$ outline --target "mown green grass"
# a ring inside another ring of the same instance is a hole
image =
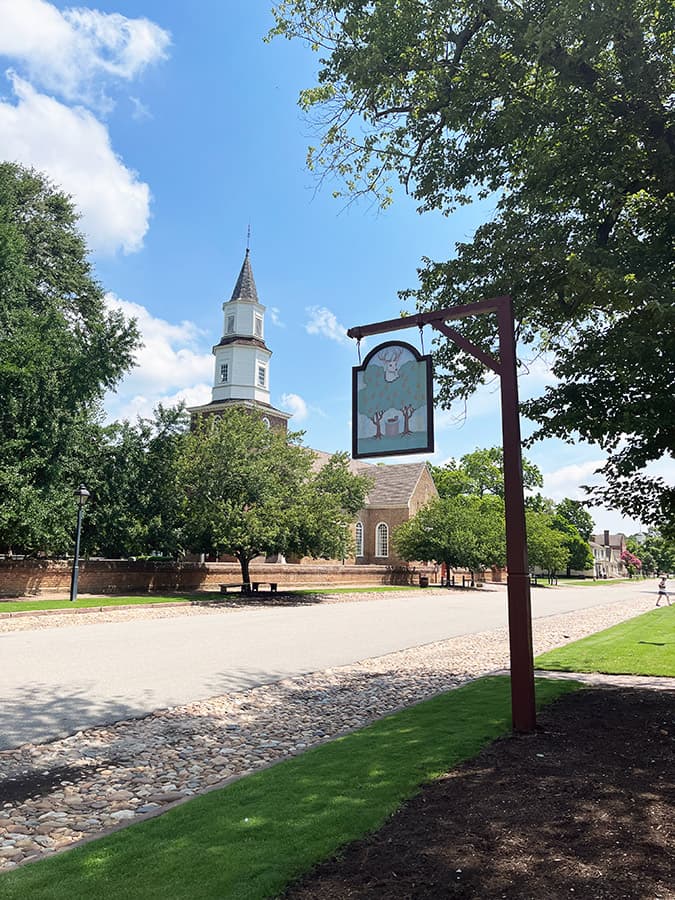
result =
[[[226,602],[227,598],[231,600],[243,596],[235,592],[225,595],[215,592],[203,592],[196,594],[170,595],[172,596],[150,594],[125,597],[93,597],[79,598],[73,603],[67,599],[52,599],[21,601],[0,601],[0,614],[4,612],[111,607],[123,605],[139,605],[186,602],[207,604],[211,603]],[[297,589],[286,590],[282,588],[280,592],[286,597],[329,594],[352,593],[371,593],[410,590],[412,586],[367,586],[339,588]],[[246,595],[246,599],[255,599],[256,595]]]
[[[562,647],[540,655],[535,659],[535,666],[540,669],[580,672],[598,672],[610,674],[630,674],[675,677],[675,605],[657,609]]]
[[[158,817],[73,850],[0,876],[1,900],[121,900],[251,900],[272,897],[293,880],[349,842],[379,828],[388,816],[423,783],[434,779],[510,730],[510,682],[505,676],[482,679],[391,716],[365,728],[185,804]],[[540,705],[580,686],[575,683],[537,679],[537,700]]]
[[[380,593],[385,592],[408,591],[412,589],[417,589],[419,585],[380,585],[378,586],[356,586],[336,588],[328,587],[296,589],[281,589],[285,595],[309,595],[359,593]]]
[[[7,612],[44,610],[61,609],[113,607],[123,605],[140,605],[185,602],[198,602],[202,599],[192,595],[163,596],[151,595],[136,596],[127,597],[107,597],[79,598],[74,602],[67,600],[54,599],[29,601],[0,601],[0,613]]]
[[[569,579],[558,577],[558,585],[563,586],[567,585],[574,586],[583,586],[587,587],[598,586],[611,586],[615,584],[632,583],[640,583],[649,579],[633,578],[595,579]]]

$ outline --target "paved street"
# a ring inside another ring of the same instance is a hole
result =
[[[273,608],[209,615],[70,626],[0,635],[1,684],[0,699],[0,749],[14,747],[28,741],[39,742],[68,734],[92,725],[115,721],[308,672],[317,671],[456,636],[495,629],[507,624],[505,588],[491,585],[481,593],[431,591],[386,595],[374,600],[305,607]],[[562,588],[557,590],[533,589],[533,616],[548,616],[618,601],[640,594],[648,601],[654,589],[650,582],[638,582],[610,587]]]

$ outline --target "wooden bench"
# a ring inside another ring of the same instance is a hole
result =
[[[232,583],[230,584],[219,584],[221,594],[222,593],[227,593],[230,589],[237,590],[243,593],[247,594],[251,593],[251,583]]]
[[[274,582],[252,582],[252,588],[253,592],[259,592],[260,586],[264,584],[269,586],[271,593],[276,593],[277,589],[278,583]]]
[[[268,585],[271,593],[277,593],[278,582],[264,582],[256,581],[251,583],[243,583],[221,584],[219,585],[221,593],[227,593],[229,589],[238,590],[242,593],[247,594],[255,593],[259,592],[261,585]]]

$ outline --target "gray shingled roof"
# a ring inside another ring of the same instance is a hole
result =
[[[369,491],[366,506],[382,506],[407,505],[426,466],[426,462],[408,463],[408,464],[376,465],[369,466],[367,470],[360,472],[374,479],[374,487]]]
[[[373,506],[377,507],[388,506],[406,506],[409,502],[427,463],[423,462],[401,464],[377,465],[358,460],[350,459],[349,467],[352,474],[365,475],[372,479],[374,483],[368,494],[366,507]],[[330,460],[331,454],[322,451],[312,450],[317,456],[313,466],[315,472],[320,469]]]
[[[619,533],[613,534],[609,533],[609,546],[620,546],[623,538],[625,541],[626,535],[623,533]],[[591,537],[593,542],[594,542],[601,546],[606,546],[604,538],[604,532],[599,534],[593,534]]]
[[[243,300],[259,303],[256,287],[250,263],[249,253],[249,249],[247,249],[242,267],[230,301]]]

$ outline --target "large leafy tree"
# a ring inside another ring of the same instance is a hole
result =
[[[675,137],[672,100],[675,6],[668,0],[429,0],[283,0],[276,5],[276,33],[305,39],[322,55],[317,85],[301,93],[301,105],[320,115],[321,145],[310,150],[310,165],[343,179],[349,193],[377,192],[386,204],[391,196],[389,178],[401,181],[423,211],[440,210],[447,214],[478,197],[492,197],[496,213],[447,261],[425,261],[419,290],[408,293],[424,311],[510,292],[514,296],[519,340],[535,354],[551,350],[556,382],[524,408],[539,425],[535,437],[583,438],[601,445],[609,454],[605,471],[610,486],[598,497],[645,521],[674,524],[675,490],[641,472],[647,463],[675,449],[675,430],[671,399],[675,385],[675,313],[672,283],[672,243],[675,203]],[[451,343],[440,343],[435,352],[441,404],[469,395],[484,378],[482,366]],[[496,350],[495,325],[490,315],[464,320],[456,327],[485,350]]]
[[[592,516],[580,501],[573,500],[569,498],[565,498],[556,505],[555,510],[556,515],[575,527],[579,535],[586,541],[590,541],[593,531],[594,525],[594,521]]]
[[[178,486],[178,462],[182,445],[186,438],[189,417],[182,406],[166,409],[160,404],[152,418],[139,418],[135,423],[123,422],[93,429],[86,445],[86,458],[79,463],[91,495],[84,518],[82,545],[84,551],[113,558],[144,555],[152,553],[175,556],[183,550],[182,511]]]
[[[568,553],[568,558],[566,564],[567,576],[569,577],[572,570],[583,572],[593,569],[594,561],[592,552],[588,540],[583,538],[575,525],[559,514],[555,514],[551,519],[551,527],[563,536],[564,545]]]
[[[447,568],[466,568],[473,572],[493,566],[503,566],[505,562],[505,531],[503,502],[495,496],[487,497],[464,496],[452,498],[439,498],[421,509],[415,516],[397,528],[392,538],[397,554],[405,560],[434,561],[445,564]]]
[[[627,540],[627,548],[641,559],[643,564],[643,572],[672,573],[675,569],[675,541],[663,535],[657,531],[652,531],[638,540],[633,536]]]
[[[526,510],[527,532],[528,560],[530,566],[534,568],[540,568],[553,575],[568,567],[570,559],[570,551],[568,545],[568,535],[555,526],[553,518],[549,514],[530,510]]]
[[[504,498],[503,450],[500,446],[491,448],[478,448],[456,460],[452,459],[442,466],[432,467],[432,475],[440,496],[449,497],[465,494],[471,494],[479,496],[490,494]],[[539,468],[524,457],[522,463],[524,488],[529,491],[543,486],[543,479]]]
[[[71,493],[84,475],[77,463],[105,391],[113,388],[132,363],[139,336],[133,323],[105,307],[103,290],[92,275],[85,242],[77,227],[77,214],[69,197],[58,191],[43,175],[10,163],[0,163],[0,414],[0,546],[28,552],[39,550],[63,551],[71,546],[74,515]]]
[[[369,479],[350,474],[345,456],[335,457],[319,474],[314,471],[315,454],[301,443],[301,433],[283,433],[269,429],[254,412],[235,407],[221,416],[202,419],[183,444],[179,465],[178,482],[183,496],[185,531],[188,546],[197,551],[214,551],[234,556],[240,563],[243,583],[249,582],[249,564],[256,556],[280,552],[286,555],[338,557],[346,554],[349,546],[349,524],[356,511],[364,505]]]

